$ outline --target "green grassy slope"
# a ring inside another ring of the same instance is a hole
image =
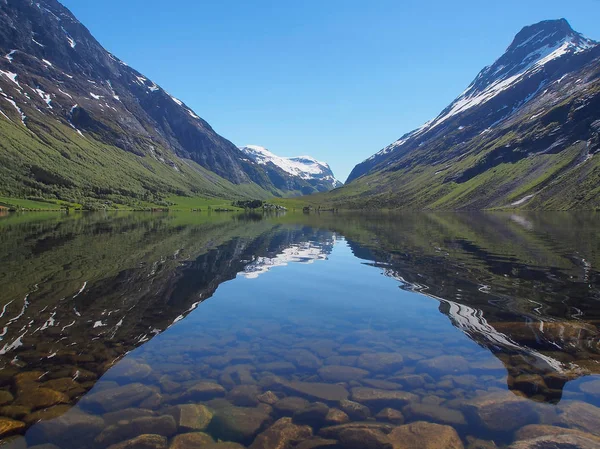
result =
[[[174,196],[216,198],[264,198],[269,195],[255,184],[235,185],[193,162],[180,159],[163,149],[156,149],[174,163],[170,165],[148,154],[142,156],[102,143],[91,134],[81,135],[56,120],[29,119],[26,128],[13,117],[9,120],[0,115],[0,196],[5,198],[1,203],[9,206],[19,204],[23,207],[41,208],[39,201],[58,203],[64,202],[76,207],[81,204],[84,208],[115,207],[121,206],[136,207],[147,207],[153,205],[167,205],[166,198]],[[25,205],[23,199],[39,202],[33,205]],[[22,199],[16,202],[9,199]]]

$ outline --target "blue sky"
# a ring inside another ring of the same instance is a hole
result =
[[[106,48],[182,100],[212,125],[216,131],[238,145],[262,144],[281,156],[310,155],[330,163],[337,177],[344,181],[354,165],[435,116],[465,88],[481,69],[499,57],[522,27],[542,20],[566,17],[575,30],[600,41],[600,0],[580,0],[574,3],[551,0],[457,1],[374,0],[369,2],[350,0],[254,1],[142,0],[62,0]]]

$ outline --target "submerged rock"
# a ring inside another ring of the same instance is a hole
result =
[[[325,425],[332,426],[344,424],[350,421],[349,416],[343,411],[336,408],[331,408],[325,418]]]
[[[372,415],[368,407],[357,402],[352,401],[348,400],[344,400],[339,402],[339,408],[348,415],[351,419],[359,421],[363,421],[367,419]]]
[[[576,429],[547,425],[538,425],[534,424],[523,427],[515,433],[515,441],[536,439],[537,438],[547,436],[554,436],[567,434],[572,435],[578,435],[590,439],[595,439],[600,447],[600,437]]]
[[[326,424],[325,420],[329,412],[329,408],[326,404],[317,402],[318,403],[311,404],[305,408],[297,411],[293,415],[293,420],[294,424],[307,425],[317,429]]]
[[[3,406],[12,402],[13,402],[14,398],[12,394],[8,391],[2,390],[0,390],[0,406]]]
[[[393,449],[393,446],[388,436],[378,429],[372,428],[349,428],[341,431],[338,437],[343,448],[350,449]]]
[[[534,439],[519,441],[512,444],[508,449],[596,449],[600,446],[598,440],[587,438],[581,435],[569,434],[562,434],[564,435],[544,436]]]
[[[319,375],[324,381],[331,382],[347,382],[355,380],[359,380],[369,375],[369,372],[363,369],[339,365],[326,365],[318,370]]]
[[[40,387],[38,388],[33,388],[24,390],[19,393],[15,402],[14,405],[25,406],[33,410],[50,407],[54,405],[69,403],[69,398],[66,394],[47,388]]]
[[[152,369],[148,364],[142,363],[132,359],[125,358],[116,364],[107,374],[108,378],[112,378],[121,383],[126,382],[126,383],[137,382],[144,380],[152,373]]]
[[[465,414],[487,430],[491,432],[511,432],[525,425],[534,423],[538,420],[538,415],[531,401],[506,392],[498,392],[479,397],[465,403],[464,408]]]
[[[402,355],[395,353],[363,353],[358,357],[357,366],[373,373],[388,373],[396,371],[402,368],[404,361]]]
[[[202,401],[206,401],[212,399],[225,396],[226,390],[220,385],[216,383],[212,382],[199,382],[187,390],[182,396],[182,400]]]
[[[341,400],[348,399],[349,395],[348,391],[343,386],[336,384],[332,384],[312,382],[307,382],[294,381],[290,382],[286,382],[282,384],[285,388],[295,393],[317,400],[337,402]]]
[[[258,405],[260,401],[259,401],[258,397],[260,394],[260,390],[258,386],[254,385],[240,385],[233,388],[227,395],[228,400],[235,405],[240,406],[249,406],[249,407]]]
[[[417,402],[419,397],[414,394],[401,391],[382,390],[366,387],[357,387],[352,389],[352,400],[373,408],[390,406],[388,407],[401,408],[412,402]]]
[[[562,412],[559,417],[559,422],[565,426],[600,436],[600,408],[599,408],[587,403],[575,401],[571,401],[569,402],[561,403],[558,409]]]
[[[34,412],[24,417],[23,420],[28,426],[34,424],[38,422],[52,419],[57,418],[68,412],[72,408],[71,405],[59,405]]]
[[[291,418],[281,418],[270,427],[259,435],[256,438],[250,447],[250,449],[286,449],[291,442],[308,438],[312,435],[312,428],[307,425],[297,425],[293,423]]]
[[[387,407],[380,411],[375,417],[379,421],[384,421],[389,422],[393,424],[399,425],[404,424],[405,420],[403,414],[399,411],[395,409]]]
[[[302,441],[293,448],[296,449],[341,449],[340,443],[336,440],[332,439],[326,439],[315,437],[310,439]]]
[[[163,436],[152,434],[147,434],[145,435],[141,435],[133,439],[109,446],[109,449],[167,449],[167,439]]]
[[[296,411],[301,410],[305,408],[310,404],[308,400],[298,397],[287,397],[277,401],[273,404],[273,408],[280,414],[288,416],[292,416]]]
[[[326,439],[338,439],[341,432],[347,429],[372,429],[380,431],[386,434],[390,433],[394,428],[394,426],[388,424],[373,422],[367,421],[369,422],[356,422],[339,425],[335,426],[327,427],[323,427],[319,432],[319,436],[320,436]]]
[[[18,421],[6,418],[0,418],[0,438],[3,438],[14,435],[21,432],[25,429],[25,423]]]
[[[131,407],[140,403],[154,392],[151,388],[139,383],[135,383],[127,385],[108,389],[97,392],[93,392],[83,397],[80,401],[78,405],[85,409],[97,412],[111,412]]]
[[[96,436],[102,431],[105,426],[104,420],[99,417],[87,414],[75,409],[71,410],[58,418],[48,421],[43,421],[30,428],[27,434],[27,437],[31,444],[53,443],[59,446],[68,446],[74,441],[93,441]]]
[[[261,402],[270,405],[274,405],[279,399],[273,392],[269,390],[264,393],[257,396],[257,399]]]
[[[209,427],[209,433],[222,440],[238,442],[244,444],[249,444],[269,420],[269,414],[260,409],[256,408],[229,406],[216,411]]]
[[[205,433],[201,432],[194,432],[177,435],[175,436],[168,449],[204,449],[207,445],[215,443],[214,442],[213,438],[209,435]]]
[[[440,356],[429,359],[425,359],[418,362],[416,368],[417,372],[422,372],[439,377],[444,375],[466,373],[469,369],[468,361],[463,356]]]
[[[137,418],[130,421],[120,421],[116,424],[107,427],[96,437],[95,442],[102,446],[105,446],[152,432],[152,434],[168,437],[174,435],[177,431],[177,426],[173,417],[168,415],[157,417],[147,417]]]
[[[585,393],[596,398],[600,398],[600,380],[592,380],[594,381],[589,381],[581,384],[580,386],[580,390]]]
[[[413,421],[425,421],[450,425],[454,427],[461,426],[466,426],[467,422],[462,412],[441,406],[428,405],[424,404],[410,404],[403,409],[403,414]]]
[[[395,428],[388,436],[389,440],[393,443],[394,449],[464,449],[462,442],[456,431],[452,427],[443,425],[424,422],[416,422]]]
[[[107,426],[115,424],[123,420],[130,421],[137,418],[152,416],[156,416],[156,412],[150,410],[138,408],[129,408],[127,409],[121,410],[104,414],[102,417],[104,421]]]
[[[196,432],[205,430],[209,425],[213,417],[213,413],[204,405],[188,404],[181,404],[166,410],[166,413],[174,418],[180,432]]]

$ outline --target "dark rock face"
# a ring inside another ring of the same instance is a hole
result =
[[[247,182],[249,177],[240,161],[240,152],[233,144],[215,133],[208,123],[196,116],[191,109],[104,49],[75,17],[56,0],[44,0],[35,3],[12,0],[0,4],[0,48],[7,54],[15,49],[11,61],[4,60],[1,69],[16,73],[21,89],[9,89],[22,110],[37,106],[43,111],[44,120],[56,120],[66,123],[71,122],[84,133],[89,132],[101,140],[127,151],[149,155],[155,145],[171,150],[180,157],[193,160],[202,166],[235,183]],[[29,91],[31,105],[17,90],[27,93],[28,87],[39,88],[50,96],[50,103]],[[8,80],[5,76],[2,80],[3,90]]]
[[[600,97],[598,93],[598,74],[600,70],[600,46],[574,31],[565,19],[543,22],[524,28],[516,37],[505,53],[492,65],[483,69],[467,89],[436,118],[406,135],[355,167],[346,183],[368,176],[367,190],[374,195],[388,193],[385,197],[385,204],[421,206],[436,205],[457,208],[476,208],[513,205],[522,206],[550,202],[553,196],[560,195],[567,207],[596,204],[594,198],[572,192],[560,192],[559,186],[541,191],[545,185],[541,174],[555,170],[562,172],[576,168],[575,176],[583,180],[590,175],[582,162],[589,161],[598,150],[598,126]],[[445,198],[458,185],[470,182],[475,187],[490,182],[488,187],[466,194]],[[483,177],[503,164],[513,164],[503,175],[503,182],[494,183]],[[553,154],[549,160],[534,158],[529,166],[515,166],[529,157]],[[559,168],[556,164],[566,156],[571,163]],[[518,188],[532,182],[534,187],[521,193]],[[582,147],[573,148],[581,141]]]

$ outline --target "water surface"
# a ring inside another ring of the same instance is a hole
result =
[[[506,447],[518,440],[575,429],[600,436],[600,385],[599,304],[600,219],[593,214],[409,214],[377,216],[335,214],[274,216],[215,214],[100,213],[68,215],[10,215],[0,218],[0,433],[4,442],[20,448],[49,442],[61,448],[154,447],[211,447],[297,448],[420,447],[446,440],[446,447]]]

